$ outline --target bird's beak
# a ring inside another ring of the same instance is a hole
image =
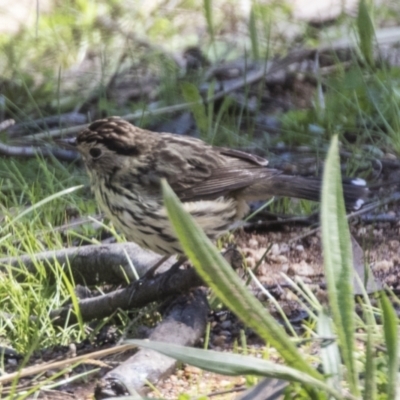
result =
[[[71,138],[55,139],[55,143],[61,147],[65,149],[72,150],[77,150],[77,145],[76,138],[74,137]]]

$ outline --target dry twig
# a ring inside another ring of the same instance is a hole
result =
[[[104,398],[101,394],[107,394],[107,397],[119,396],[129,394],[133,391],[137,391],[142,394],[150,389],[146,385],[147,381],[155,383],[171,372],[175,367],[178,361],[149,349],[142,349],[135,354],[118,367],[108,373],[101,381],[96,394],[96,398]],[[155,341],[159,341],[187,346],[193,346],[204,334],[207,322],[208,308],[208,303],[203,291],[197,290],[187,295],[181,295],[170,304],[167,312],[163,320],[154,330],[148,339]]]
[[[26,275],[22,273],[21,265],[24,265],[28,273],[36,273],[38,263],[42,263],[50,280],[55,268],[51,266],[56,263],[70,271],[76,284],[95,285],[104,282],[111,284],[119,284],[134,280],[136,275],[132,269],[132,264],[135,269],[139,277],[143,275],[162,257],[154,253],[145,250],[133,243],[114,243],[116,244],[98,245],[91,245],[44,252],[33,255],[25,255],[17,257],[4,258],[0,259],[0,271],[7,273],[15,273],[19,281],[24,281]],[[175,260],[171,259],[171,263]]]

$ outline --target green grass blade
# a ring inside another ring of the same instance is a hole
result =
[[[136,340],[127,340],[126,343],[148,348],[155,350],[163,354],[181,361],[208,371],[224,375],[253,375],[280,379],[293,382],[297,382],[315,387],[323,390],[339,399],[343,397],[334,389],[322,381],[313,377],[308,374],[289,367],[254,357],[230,353],[223,353],[211,350],[207,350],[187,347],[169,343],[134,339]]]
[[[249,29],[251,42],[253,57],[257,61],[260,57],[259,47],[258,42],[257,23],[257,19],[253,4],[250,15],[249,22]]]
[[[26,215],[38,208],[58,198],[71,193],[82,188],[85,185],[79,185],[77,186],[71,187],[63,190],[51,195],[40,201],[29,207],[19,214],[14,218],[0,230],[5,230],[9,227],[11,226],[17,221]]]
[[[182,94],[186,102],[190,103],[190,109],[193,114],[196,124],[203,138],[207,138],[208,126],[208,118],[206,112],[205,106],[203,102],[200,94],[197,87],[193,84],[188,82],[183,82],[181,85]]]
[[[185,211],[180,201],[164,179],[162,185],[165,205],[170,219],[185,252],[206,284],[210,286],[222,302],[261,337],[275,347],[288,364],[288,365],[317,378],[322,379],[321,375],[306,362],[295,346],[290,340],[283,329],[254,296],[252,296],[237,275],[200,228],[196,224],[191,215]]]
[[[351,392],[355,395],[359,395],[358,382],[358,376],[354,356],[354,333],[355,329],[354,312],[355,304],[353,294],[353,268],[350,232],[347,223],[342,188],[338,147],[338,137],[334,135],[328,154],[324,170],[321,211],[322,238],[324,257],[324,266],[327,283],[329,301],[343,359],[348,372],[348,380]]]
[[[387,397],[389,399],[396,399],[398,366],[398,323],[396,313],[392,305],[386,295],[382,292],[380,304],[382,311],[385,342],[387,350],[388,364],[388,374]]]
[[[318,335],[323,338],[333,338],[333,340],[327,340],[321,344],[321,357],[324,373],[324,374],[328,376],[328,381],[332,387],[334,387],[341,391],[341,360],[338,345],[332,327],[332,322],[330,318],[323,309],[319,315],[317,323]]]
[[[373,23],[369,13],[368,6],[365,0],[359,0],[359,6],[357,20],[357,27],[359,38],[359,47],[365,61],[372,67],[374,66],[373,44],[374,40],[375,33]]]
[[[211,38],[211,41],[214,42],[214,26],[212,14],[212,0],[204,0],[204,12],[206,20],[208,31]]]
[[[367,328],[366,356],[365,376],[364,393],[363,400],[376,400],[376,365],[374,355],[374,350],[372,340],[372,333],[370,328]]]

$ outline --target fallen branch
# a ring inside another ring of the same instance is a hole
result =
[[[95,393],[95,399],[110,397],[128,395],[137,390],[141,395],[150,389],[146,385],[147,382],[155,383],[173,371],[178,361],[149,349],[141,349],[122,364],[113,370],[107,373],[98,386]],[[180,296],[172,302],[168,309],[168,313],[163,320],[154,330],[148,339],[155,341],[159,341],[187,346],[193,346],[204,335],[207,322],[208,308],[207,300],[202,290],[197,290],[189,294]]]
[[[15,138],[25,136],[28,130],[47,129],[52,126],[64,126],[62,127],[74,126],[78,124],[84,124],[87,120],[87,115],[74,111],[72,112],[44,117],[37,119],[33,120],[31,119],[15,124],[7,130],[7,134],[11,137]]]
[[[28,272],[33,274],[37,272],[37,264],[42,263],[50,280],[55,272],[54,264],[59,264],[66,270],[71,272],[75,284],[94,285],[104,282],[111,284],[120,284],[129,281],[134,281],[136,276],[132,268],[132,264],[138,276],[144,275],[162,256],[145,250],[133,243],[114,243],[116,244],[98,245],[91,245],[44,252],[32,255],[24,255],[19,257],[3,258],[0,259],[0,272],[15,274],[19,281],[24,281],[26,278],[25,270],[21,268],[22,264]],[[170,263],[166,263],[167,266],[171,265],[174,260],[172,259]]]
[[[66,368],[72,365],[78,365],[87,361],[89,362],[93,360],[111,355],[115,355],[116,353],[125,352],[133,348],[134,346],[127,344],[97,351],[79,356],[69,358],[64,360],[56,361],[52,361],[36,365],[30,366],[12,373],[4,374],[0,376],[0,386],[5,384],[24,377],[41,374],[48,371],[54,371],[54,370]]]
[[[129,310],[142,307],[149,303],[156,301],[164,300],[170,296],[187,292],[191,289],[203,285],[202,281],[198,276],[193,268],[185,270],[179,270],[172,274],[168,271],[143,280],[137,281],[126,287],[107,294],[79,301],[79,311],[80,317],[83,322],[88,322],[97,319],[101,319],[109,316],[118,310]],[[54,325],[59,326],[70,325],[78,322],[72,304],[49,313]]]
[[[74,161],[78,159],[79,155],[76,151],[63,149],[55,147],[51,147],[21,146],[13,146],[4,144],[0,142],[0,155],[10,156],[17,157],[34,157],[38,156],[49,157],[54,157],[60,160],[65,161]]]

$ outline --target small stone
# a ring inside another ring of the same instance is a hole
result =
[[[220,347],[224,347],[226,343],[226,336],[222,335],[219,335],[215,337],[213,341],[213,345],[216,346]]]
[[[281,255],[283,253],[288,253],[290,249],[289,245],[286,243],[281,243],[280,248]]]
[[[306,276],[310,276],[315,275],[315,271],[313,267],[303,260],[299,263],[296,263],[292,264],[290,269],[291,269],[294,275]]]
[[[257,240],[253,238],[251,238],[248,242],[249,247],[256,249],[257,249],[259,244]]]
[[[270,250],[270,254],[275,256],[280,254],[280,251],[279,244],[275,243],[276,244],[273,244]]]
[[[397,156],[391,153],[385,153],[384,157],[387,159],[393,160],[397,160]]]
[[[357,235],[360,236],[365,236],[367,232],[367,231],[366,227],[362,227],[358,230]]]
[[[296,251],[300,252],[304,252],[304,246],[300,244],[296,246],[295,249]]]
[[[231,328],[232,324],[232,321],[230,320],[226,320],[221,323],[221,328],[226,330]]]
[[[285,293],[285,300],[290,301],[296,301],[298,300],[298,296],[294,293],[292,291],[288,291],[286,292]]]
[[[276,257],[276,261],[280,264],[284,264],[288,262],[288,260],[286,256],[282,255],[279,255]]]
[[[373,269],[376,271],[381,271],[386,272],[393,268],[393,261],[389,260],[379,260],[381,261],[377,261],[373,266]]]
[[[192,366],[189,365],[185,367],[185,374],[189,374],[198,375],[202,373],[202,370],[199,368]]]
[[[13,366],[17,366],[18,365],[18,361],[14,358],[9,358],[11,359],[7,359],[7,365]]]

